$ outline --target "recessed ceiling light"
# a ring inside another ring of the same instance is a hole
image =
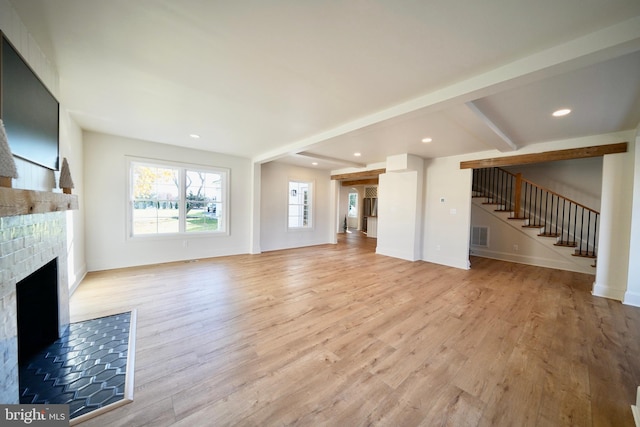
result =
[[[312,165],[317,166],[318,164],[318,162],[312,162]]]
[[[200,135],[196,134],[190,134],[189,136],[194,139],[199,139],[200,137]]]
[[[361,156],[361,153],[360,152],[356,152],[355,151],[354,156],[359,157]]]
[[[427,138],[423,138],[421,141],[424,143],[427,143],[432,142],[433,139],[429,137],[425,137]]]
[[[552,115],[555,117],[562,117],[567,115],[571,113],[571,110],[566,108],[564,109],[560,109],[553,112]]]

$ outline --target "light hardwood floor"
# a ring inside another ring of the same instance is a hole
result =
[[[354,234],[340,236],[339,244],[92,273],[88,275],[71,299],[72,320],[137,308],[138,314],[134,402],[86,422],[81,426],[268,426],[272,425],[335,426],[383,425],[518,426],[633,426],[630,406],[635,400],[635,389],[640,383],[640,309],[589,295],[594,276],[475,258],[469,271],[420,262],[409,262],[374,254],[373,240]]]

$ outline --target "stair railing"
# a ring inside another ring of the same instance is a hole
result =
[[[475,197],[482,197],[486,199],[484,203],[499,205],[498,211],[506,211],[511,212],[510,219],[519,219],[527,221],[526,227],[542,229],[540,236],[553,237],[557,238],[556,246],[576,247],[575,255],[595,258],[598,238],[598,232],[599,212],[523,178],[521,174],[514,174],[503,169],[497,168],[474,169],[472,190]]]
[[[499,211],[506,211],[515,212],[520,202],[516,202],[519,198],[519,193],[516,187],[515,175],[507,171],[500,168],[494,167],[495,168],[473,169],[473,184],[472,188],[473,196],[478,197],[482,197],[487,200],[483,203],[503,206]]]

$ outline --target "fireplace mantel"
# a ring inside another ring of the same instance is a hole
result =
[[[54,212],[78,209],[78,196],[60,193],[8,188],[0,187],[0,217],[4,217]]]

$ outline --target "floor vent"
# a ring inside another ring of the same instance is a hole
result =
[[[477,246],[488,247],[488,240],[489,228],[480,226],[473,226],[471,236],[471,245]]]

